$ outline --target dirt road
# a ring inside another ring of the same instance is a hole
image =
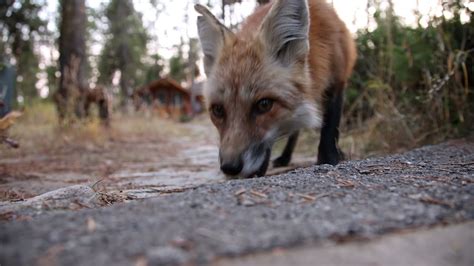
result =
[[[155,118],[148,121],[144,118],[133,117],[127,120],[115,121],[111,130],[101,129],[94,133],[102,136],[99,141],[93,141],[96,137],[88,135],[69,140],[68,134],[61,133],[47,144],[42,143],[38,133],[20,138],[20,142],[34,141],[29,147],[23,147],[16,151],[1,150],[0,157],[0,205],[21,201],[49,191],[73,185],[84,185],[93,186],[95,190],[107,195],[108,199],[106,203],[152,197],[165,193],[180,191],[206,184],[221,182],[226,180],[219,170],[218,161],[218,134],[207,117],[200,117],[189,123],[181,123]],[[315,157],[297,151],[293,165],[285,169],[270,169],[269,174],[277,173],[301,166],[309,165],[316,161]],[[126,132],[117,133],[121,126],[126,128]],[[148,128],[143,129],[145,123]],[[41,143],[45,147],[39,147]]]

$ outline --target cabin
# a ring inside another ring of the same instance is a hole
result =
[[[156,112],[161,116],[167,118],[181,118],[184,116],[193,116],[193,109],[191,101],[192,97],[191,92],[181,86],[179,83],[172,79],[168,78],[161,78],[137,89],[133,94],[133,99],[136,110],[140,110],[145,104],[151,105]]]

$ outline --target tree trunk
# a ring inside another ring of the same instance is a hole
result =
[[[131,94],[132,79],[130,67],[130,62],[132,59],[132,50],[134,49],[127,40],[130,29],[130,25],[124,23],[121,27],[117,28],[115,33],[120,43],[117,53],[118,59],[118,68],[121,74],[119,83],[121,95],[121,107],[127,107]],[[133,2],[130,0],[119,0],[117,3],[117,7],[114,19],[120,21],[133,16]]]
[[[86,68],[86,47],[85,43],[86,27],[86,19],[85,0],[62,0],[61,5],[62,19],[60,27],[59,50],[60,54],[59,61],[60,73],[61,73],[59,86],[55,96],[58,111],[60,120],[67,118],[82,118],[84,115],[84,93],[87,89]]]
[[[129,63],[131,56],[130,50],[134,48],[127,45],[127,43],[124,43],[120,46],[118,56],[119,54],[119,69],[121,74],[119,84],[122,98],[121,99],[121,107],[127,107],[129,100],[131,96],[131,79],[129,67]]]

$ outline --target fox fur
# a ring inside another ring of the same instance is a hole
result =
[[[198,17],[198,31],[204,55],[204,64],[207,80],[204,93],[211,119],[220,134],[220,161],[222,171],[229,176],[245,178],[264,175],[268,167],[272,145],[280,138],[289,136],[288,142],[282,155],[274,161],[274,166],[283,166],[289,163],[300,130],[304,128],[322,129],[318,155],[318,163],[337,164],[343,157],[337,146],[339,121],[341,115],[343,91],[355,63],[356,51],[354,42],[349,32],[332,7],[323,0],[275,0],[260,7],[246,19],[238,32],[233,32],[226,27],[202,5],[195,5],[196,11],[202,15]]]

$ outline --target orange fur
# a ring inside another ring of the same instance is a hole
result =
[[[259,8],[243,22],[241,30],[235,33],[226,28],[205,7],[197,5],[196,10],[203,15],[198,18],[198,29],[205,56],[204,63],[208,79],[205,91],[205,95],[212,120],[220,135],[220,147],[221,169],[231,175],[238,173],[242,176],[247,177],[264,173],[268,164],[269,155],[274,142],[281,137],[293,134],[303,128],[334,127],[339,121],[340,103],[334,103],[334,110],[327,111],[332,104],[331,99],[324,99],[330,89],[334,90],[339,98],[350,75],[356,59],[355,45],[348,31],[331,6],[323,0],[277,0]],[[255,114],[256,107],[260,101],[269,99],[273,104],[267,112]],[[331,148],[328,152],[333,154],[337,144],[330,144],[335,140],[330,136],[325,139]],[[322,119],[329,111],[332,125],[322,125]],[[337,140],[338,134],[326,129]],[[214,112],[217,105],[219,112]]]
[[[309,36],[310,50],[308,60],[312,82],[312,95],[319,101],[321,101],[324,90],[326,90],[331,82],[337,81],[346,83],[352,72],[357,56],[355,44],[350,33],[343,22],[339,18],[334,9],[324,0],[309,0],[308,4],[310,12],[310,25]],[[269,3],[257,8],[254,13],[245,20],[238,35],[245,39],[256,32],[265,17],[269,11],[273,3]]]

